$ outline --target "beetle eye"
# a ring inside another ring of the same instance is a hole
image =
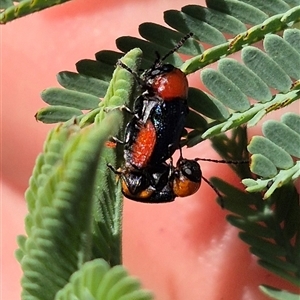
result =
[[[154,77],[161,73],[161,70],[159,69],[154,69],[153,71],[152,69],[151,76],[153,76]]]
[[[185,175],[188,177],[192,175],[192,170],[189,168],[184,168],[182,171],[184,174]]]
[[[175,67],[173,65],[169,64],[164,64],[161,68],[161,72],[166,73],[168,73],[172,71]]]

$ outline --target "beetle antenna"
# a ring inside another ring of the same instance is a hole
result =
[[[212,188],[220,199],[221,208],[224,209],[224,199],[223,197],[217,188],[207,179],[202,175],[202,179]]]
[[[213,159],[199,158],[195,158],[195,161],[205,161],[219,163],[234,164],[238,164],[249,163],[249,160],[233,161],[235,160],[217,160]]]
[[[166,54],[161,58],[160,57],[160,62],[164,61],[166,58],[175,52],[181,47],[183,46],[183,45],[187,40],[189,38],[193,36],[193,33],[191,32],[189,33],[182,38],[175,46],[175,47]]]

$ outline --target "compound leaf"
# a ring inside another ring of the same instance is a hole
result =
[[[275,189],[285,184],[288,184],[296,179],[300,176],[299,161],[294,161],[292,156],[299,157],[300,153],[299,151],[300,137],[298,124],[300,123],[300,117],[292,112],[282,115],[281,122],[272,120],[266,121],[261,128],[265,136],[266,137],[254,136],[249,143],[248,149],[252,156],[250,167],[252,172],[262,177],[256,180],[250,179],[244,179],[243,183],[247,186],[246,191],[258,191],[267,190],[264,196],[265,199],[271,196]]]
[[[103,259],[96,259],[82,265],[82,266],[79,270],[72,274],[68,284],[56,294],[54,300],[84,299],[88,299],[95,300],[99,299],[116,300],[130,299],[135,300],[151,300],[152,296],[150,292],[141,289],[138,281],[128,275],[125,269],[121,266],[110,267]]]
[[[285,290],[280,290],[266,285],[262,285],[259,287],[262,292],[273,299],[278,300],[298,300],[300,296],[289,292]]]
[[[3,11],[1,11],[0,16],[0,24],[4,24],[15,19],[22,17],[35,12],[38,11],[66,2],[71,0],[33,0],[35,1],[29,0],[24,0],[14,1],[6,0],[2,0],[1,3],[0,9],[6,9]],[[14,5],[14,2],[20,2],[18,3]]]
[[[55,128],[50,140],[56,139],[58,143],[53,140],[50,144],[56,145],[56,159],[56,163],[51,170],[44,168],[34,171],[31,187],[27,192],[27,197],[29,201],[29,215],[27,216],[26,229],[28,236],[22,243],[23,254],[20,261],[24,274],[22,280],[22,297],[28,299],[52,299],[58,290],[66,284],[71,274],[83,263],[91,258],[91,239],[92,235],[91,218],[93,203],[92,191],[96,176],[97,162],[104,143],[114,128],[110,126],[103,126],[99,129],[80,131],[77,125]],[[107,118],[107,122],[117,123],[117,116]],[[49,149],[45,155],[40,156],[45,165]],[[66,143],[62,146],[59,140],[66,138]],[[58,133],[59,137],[55,138]]]

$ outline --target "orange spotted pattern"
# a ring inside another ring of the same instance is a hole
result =
[[[149,119],[144,126],[140,129],[135,141],[132,147],[132,155],[131,160],[132,164],[139,168],[141,168],[146,167],[149,160],[152,154],[156,141],[156,132],[155,128],[153,124]]]

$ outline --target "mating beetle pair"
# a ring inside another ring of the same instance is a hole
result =
[[[123,194],[128,198],[136,201],[152,203],[160,203],[173,201],[177,197],[183,197],[193,194],[199,189],[201,180],[201,172],[199,164],[194,160],[179,159],[175,168],[172,163],[165,163],[180,146],[180,140],[184,127],[189,109],[187,104],[188,84],[185,74],[179,69],[170,64],[163,63],[164,59],[177,50],[193,34],[188,34],[167,54],[162,58],[157,58],[152,67],[144,72],[140,77],[119,61],[119,65],[134,75],[141,87],[141,95],[135,100],[132,119],[128,124],[125,131],[124,152],[125,166],[119,172],[110,167],[115,173],[120,175]]]
[[[181,156],[174,167],[172,157],[175,150],[180,149],[180,142],[189,109],[187,104],[188,84],[186,76],[181,70],[168,63],[162,63],[166,58],[180,48],[186,40],[192,36],[191,32],[183,38],[173,49],[162,58],[158,57],[151,68],[144,71],[140,77],[119,60],[118,65],[130,72],[136,79],[141,88],[141,93],[135,101],[133,109],[133,117],[127,125],[125,131],[124,152],[125,166],[120,170],[116,170],[109,164],[110,169],[120,176],[123,194],[128,198],[139,202],[158,203],[171,202],[177,197],[185,197],[193,194],[199,189],[202,177],[221,198],[221,195],[211,183],[203,177],[198,162],[199,158],[193,160],[185,159]],[[170,162],[166,162],[169,158]]]

